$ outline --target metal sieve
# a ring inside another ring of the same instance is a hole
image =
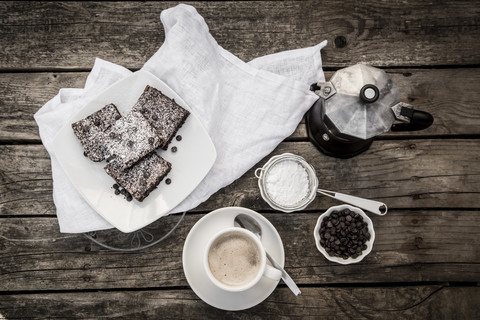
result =
[[[308,206],[315,198],[317,193],[324,195],[361,208],[378,215],[385,215],[388,209],[385,203],[381,202],[357,197],[345,194],[322,189],[318,189],[318,179],[315,170],[303,157],[290,153],[285,153],[280,155],[274,156],[261,168],[257,168],[254,173],[258,180],[258,184],[262,198],[274,209],[284,212],[292,212],[302,210]],[[305,197],[295,203],[285,205],[274,201],[267,190],[266,179],[271,169],[283,161],[292,161],[300,165],[306,170],[308,178],[308,191]]]
[[[261,168],[257,168],[255,171],[255,175],[258,179],[259,188],[263,199],[273,208],[285,212],[299,211],[305,208],[315,199],[318,186],[318,180],[314,169],[311,165],[307,163],[305,159],[297,155],[289,153],[285,153],[280,155],[274,156]],[[304,198],[297,202],[289,205],[285,205],[274,201],[267,190],[266,182],[266,178],[272,168],[284,161],[292,161],[302,166],[306,170],[308,177],[308,184],[309,186],[307,194]]]

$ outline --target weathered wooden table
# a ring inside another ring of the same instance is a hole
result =
[[[435,116],[434,125],[425,131],[390,134],[379,136],[368,151],[352,159],[342,160],[323,156],[308,142],[304,123],[271,154],[292,152],[303,156],[314,166],[323,184],[331,189],[386,202],[390,206],[387,216],[371,216],[376,229],[376,240],[372,253],[359,264],[345,266],[328,262],[315,248],[312,233],[318,216],[329,207],[340,203],[325,197],[318,197],[306,210],[293,214],[276,213],[261,199],[252,169],[236,182],[220,191],[185,217],[179,229],[159,245],[134,253],[121,253],[102,248],[81,235],[60,233],[52,197],[52,182],[49,156],[41,143],[33,114],[62,87],[82,87],[96,56],[135,70],[139,69],[162,43],[164,35],[159,15],[162,10],[174,6],[176,2],[66,2],[62,3],[0,2],[0,319],[33,318],[82,318],[121,317],[130,319],[151,318],[320,318],[346,317],[359,318],[421,318],[472,319],[480,317],[480,95],[480,3],[476,1],[327,1],[305,1],[191,2],[206,21],[219,44],[245,61],[270,53],[314,45],[327,38],[330,44],[322,51],[327,80],[338,68],[364,62],[385,69],[400,88],[402,100],[413,104]],[[283,283],[261,304],[245,311],[227,312],[211,307],[198,298],[187,284],[182,267],[182,247],[189,230],[199,219],[212,210],[232,205],[250,208],[263,214],[277,229],[283,240],[286,256],[286,269],[304,292],[296,298]],[[263,165],[271,155],[257,165]]]

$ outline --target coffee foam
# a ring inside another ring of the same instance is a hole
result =
[[[240,232],[230,232],[220,236],[219,238],[215,240],[210,249],[208,255],[208,260],[210,271],[217,280],[226,285],[231,286],[241,286],[250,282],[256,277],[260,270],[261,264],[261,257],[259,249],[254,241],[244,234]]]

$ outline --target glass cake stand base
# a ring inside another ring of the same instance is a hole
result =
[[[105,248],[116,251],[127,252],[142,250],[155,245],[167,238],[178,227],[185,216],[186,212],[181,213],[183,214],[172,214],[161,218],[141,229],[130,233],[124,233],[114,228],[112,229],[96,231],[84,233],[84,236],[99,245]]]

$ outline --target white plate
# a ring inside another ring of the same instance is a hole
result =
[[[72,183],[93,209],[119,230],[126,233],[135,231],[151,223],[166,214],[188,196],[208,173],[216,160],[216,150],[208,134],[192,112],[177,134],[183,136],[181,141],[173,140],[166,151],[157,148],[157,153],[172,164],[172,169],[155,190],[142,202],[134,200],[127,202],[121,195],[115,196],[112,186],[115,182],[104,170],[106,161],[96,163],[83,156],[83,150],[71,127],[71,123],[82,119],[110,103],[114,103],[122,115],[129,112],[148,84],[174,100],[181,106],[191,112],[190,107],[171,89],[163,82],[151,74],[145,71],[138,71],[114,84],[88,103],[60,130],[54,140],[54,154]],[[177,146],[178,152],[171,152],[171,146]],[[171,178],[171,184],[166,186],[165,179]]]
[[[245,208],[237,207],[228,207],[215,210],[206,215],[202,218],[193,226],[186,239],[183,250],[183,267],[186,278],[191,288],[203,301],[212,306],[220,309],[232,311],[248,309],[264,301],[275,289],[279,282],[264,277],[253,287],[243,292],[229,292],[216,287],[208,278],[205,270],[203,266],[203,254],[208,241],[213,234],[225,228],[234,226],[234,219],[237,214],[242,213],[249,215],[256,219],[262,228],[262,242],[265,248],[276,261],[283,267],[284,265],[284,250],[282,241],[274,226],[264,217],[256,212]]]

